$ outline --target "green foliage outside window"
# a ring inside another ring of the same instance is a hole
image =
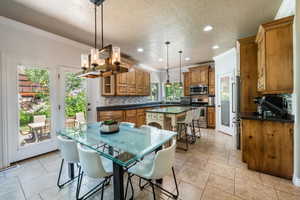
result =
[[[179,82],[175,82],[170,84],[172,85],[170,87],[166,87],[165,85],[165,99],[168,101],[179,101],[180,99],[183,95],[183,89],[184,88],[180,87],[180,83]]]

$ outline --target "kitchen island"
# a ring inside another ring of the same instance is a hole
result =
[[[192,109],[192,107],[186,106],[171,106],[173,107],[161,108],[146,110],[146,124],[149,125],[157,127],[162,129],[175,131],[176,129],[177,121],[180,119],[184,118],[187,112]]]

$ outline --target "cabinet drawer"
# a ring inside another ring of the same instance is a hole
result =
[[[123,115],[124,115],[123,111],[102,111],[98,112],[98,121],[111,120],[123,121]]]

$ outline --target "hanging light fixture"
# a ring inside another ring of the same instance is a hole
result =
[[[90,2],[94,4],[94,21],[95,25],[94,30],[94,47],[91,49],[90,54],[81,54],[81,67],[83,71],[79,72],[76,76],[90,78],[95,78],[103,76],[104,73],[107,72],[111,74],[124,72],[128,72],[128,68],[122,66],[121,59],[121,52],[119,47],[114,47],[111,45],[104,47],[104,33],[103,12],[104,14],[103,7],[103,2],[106,0],[90,0]],[[102,44],[101,49],[97,49],[97,9],[101,4],[101,36]]]
[[[167,60],[166,64],[167,66],[166,70],[167,76],[167,80],[165,85],[166,87],[170,87],[171,86],[169,72],[169,47],[170,43],[168,40],[166,43],[165,41],[167,52]]]
[[[182,88],[183,87],[182,80],[182,53],[184,53],[180,50],[179,52],[178,50],[179,56],[179,62],[180,60],[179,67],[179,79],[180,77],[179,87]]]

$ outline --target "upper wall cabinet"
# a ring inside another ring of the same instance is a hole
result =
[[[184,96],[189,96],[190,94],[190,72],[183,72],[184,78]]]
[[[199,67],[194,67],[189,69],[190,73],[190,85],[208,85],[209,83],[209,66],[203,66]]]
[[[258,46],[257,54],[258,64],[258,76],[257,87],[258,91],[264,94],[276,94],[293,93],[293,20],[293,16],[284,18],[267,23],[260,26],[258,34],[256,38],[256,42]]]
[[[101,78],[102,84],[102,96],[149,96],[150,94],[150,73],[136,70],[137,71],[133,71],[125,73],[121,73],[107,77],[105,77]]]

